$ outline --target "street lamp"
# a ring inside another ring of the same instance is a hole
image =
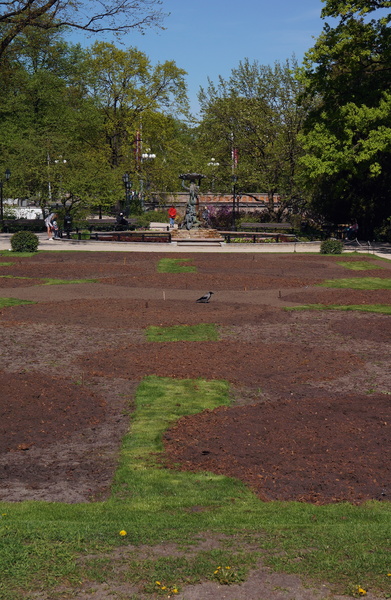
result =
[[[212,191],[214,194],[215,175],[214,169],[220,166],[219,162],[217,162],[215,158],[211,158],[210,160],[211,161],[207,163],[207,166],[211,168],[212,174]]]
[[[232,231],[236,231],[236,184],[238,179],[238,175],[232,175],[232,180],[233,186],[232,190],[233,192],[233,196],[232,217],[232,224],[231,229]]]
[[[141,154],[141,161],[142,165],[146,160],[148,162],[153,160],[156,158],[156,154],[150,152],[150,150],[148,147],[147,152]],[[141,210],[144,211],[144,183],[143,179],[140,179],[140,202]],[[147,189],[148,187],[148,179],[147,181]],[[143,174],[141,170],[141,174],[143,177]],[[147,175],[148,177],[148,172]]]
[[[2,227],[2,231],[4,227],[4,222],[3,203],[3,181],[0,181],[0,218]],[[8,183],[11,173],[9,169],[6,169],[5,174],[5,178]]]
[[[125,173],[122,178],[125,188],[125,216],[129,218],[130,208],[130,192],[132,184],[130,180],[129,175],[128,173]]]

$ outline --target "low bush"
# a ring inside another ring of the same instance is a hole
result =
[[[12,251],[17,252],[36,252],[38,248],[39,243],[39,239],[37,235],[32,232],[28,231],[18,231],[12,235],[11,240],[11,245]]]
[[[323,241],[322,240],[320,247],[320,253],[323,254],[341,254],[343,249],[343,245],[344,245],[342,241],[334,239],[328,239]]]

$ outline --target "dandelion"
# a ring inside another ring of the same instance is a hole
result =
[[[156,581],[155,584],[159,586],[161,585],[160,581]]]
[[[162,586],[161,589],[163,590],[167,589],[166,586]]]
[[[119,533],[120,536],[126,536],[127,534],[128,533],[124,530],[121,530]]]
[[[367,594],[367,591],[360,586],[358,586],[358,594],[362,596]]]
[[[178,593],[178,589],[177,588],[173,588],[172,592],[174,593]]]

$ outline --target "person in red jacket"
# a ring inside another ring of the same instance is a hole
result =
[[[169,208],[168,213],[170,221],[170,227],[172,227],[174,226],[175,218],[177,214],[176,208],[173,205]]]

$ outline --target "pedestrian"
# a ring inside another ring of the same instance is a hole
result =
[[[169,218],[170,222],[170,227],[174,227],[175,219],[177,213],[176,209],[172,204],[168,211]]]
[[[116,219],[116,223],[115,230],[118,231],[124,231],[128,229],[128,221],[125,219],[124,214],[123,212],[120,212]]]
[[[52,224],[53,235],[53,239],[60,239],[59,232],[59,228],[58,223],[56,219],[53,219]]]
[[[45,225],[47,229],[48,239],[49,240],[53,240],[53,221],[56,220],[57,216],[55,213],[50,213],[45,219]]]

